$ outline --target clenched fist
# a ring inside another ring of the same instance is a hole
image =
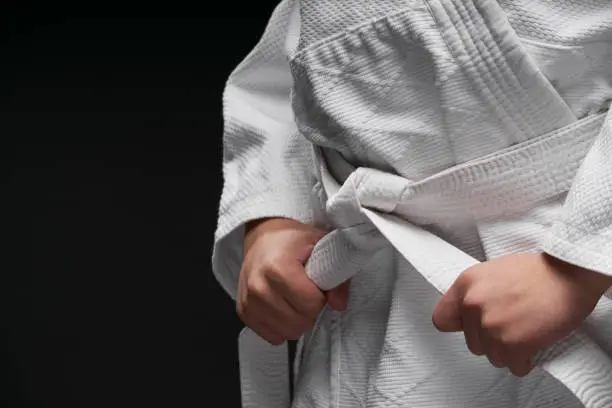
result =
[[[531,372],[533,355],[569,335],[578,328],[593,310],[600,298],[612,283],[611,277],[576,267],[543,254],[511,255],[479,264],[465,271],[439,302],[433,316],[434,325],[443,332],[463,331],[469,351],[477,355],[486,355],[494,367],[508,367],[514,375],[523,376]]]
[[[305,265],[316,243],[324,236],[325,232],[293,220],[281,218],[271,218],[250,223],[246,228],[244,258],[238,286],[237,312],[242,321],[259,335],[273,345],[281,344],[286,340],[295,340],[312,328],[326,301],[335,309],[341,310],[346,307],[349,287],[345,284],[325,294],[306,276]]]

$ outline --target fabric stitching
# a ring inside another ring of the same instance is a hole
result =
[[[484,57],[481,59],[490,65],[488,70],[492,75],[493,84],[501,83],[505,86],[499,86],[498,92],[502,95],[497,100],[505,101],[503,88],[515,90],[518,94],[518,101],[513,98],[510,98],[509,108],[519,115],[519,119],[528,119],[528,124],[527,129],[532,137],[537,135],[532,125],[532,115],[529,113],[535,111],[531,105],[532,100],[515,72],[510,65],[507,56],[501,49],[499,43],[499,39],[496,34],[487,23],[482,14],[475,5],[472,0],[470,3],[476,11],[467,12],[473,16],[469,19],[473,25],[477,25],[486,29],[489,39],[486,43],[479,37],[472,37],[477,48],[480,45],[479,53]],[[465,3],[460,3],[467,10]],[[467,30],[472,33],[475,30]],[[488,60],[487,55],[492,59]]]
[[[393,85],[389,83],[389,80],[381,81],[375,81],[362,77],[357,74],[353,74],[342,71],[341,70],[335,71],[330,68],[323,66],[318,66],[313,64],[307,67],[313,71],[314,71],[323,75],[334,76],[339,76],[345,79],[365,83],[365,84],[378,85],[382,87],[388,87]],[[419,85],[427,89],[428,85],[415,84],[415,87],[419,87]]]
[[[350,27],[343,31],[332,35],[332,36],[319,40],[298,51],[291,60],[302,59],[306,53],[312,52],[331,44],[338,42],[345,37],[363,29],[366,27],[377,23],[386,20],[402,15],[414,10],[415,6],[409,6],[401,9],[393,13],[384,16],[371,19],[352,27]]]
[[[446,46],[449,52],[453,57],[454,61],[460,66],[463,72],[465,72],[467,68],[462,64],[460,64],[455,53],[452,52],[453,48],[450,43],[446,35],[442,35],[442,39]],[[457,33],[457,29],[455,25],[450,17],[449,13],[444,6],[444,2],[438,2],[441,6],[445,13],[447,18],[451,21],[451,25],[455,32],[454,34],[456,38],[459,38],[463,45],[462,49],[466,50],[464,42],[461,36]],[[438,18],[433,6],[431,5],[432,1],[437,1],[435,0],[427,0],[427,4],[431,14],[437,23],[440,28],[440,32],[444,33],[446,31],[442,29],[442,24]],[[502,116],[507,115],[504,109],[503,111],[499,112]],[[494,99],[495,95],[492,93],[487,94]],[[470,77],[470,75],[467,75],[468,79],[471,83],[473,81]]]
[[[570,230],[572,230],[583,233],[584,235],[597,237],[598,238],[610,239],[612,237],[608,234],[604,234],[594,231],[589,231],[581,227],[561,220],[557,220],[556,222],[563,225],[565,227]]]
[[[492,64],[486,56],[496,55],[488,48],[492,45],[497,48],[497,42],[494,40],[489,28],[483,21],[475,22],[473,17],[465,4],[453,0],[452,4],[457,8],[462,8],[470,17],[467,23],[461,18],[459,22],[468,33],[474,32],[473,26],[481,23],[479,26],[485,29],[489,40],[486,45],[480,38],[476,38],[470,35],[461,35],[461,30],[457,30],[458,36],[463,44],[464,49],[469,55],[470,46],[478,53],[480,62],[482,62],[488,67],[479,69],[480,65],[475,63],[471,64],[476,71],[478,71],[482,78],[488,82],[487,87],[498,106],[503,106],[505,114],[520,128],[525,135],[534,134],[533,129],[523,128],[526,122],[515,117],[514,104],[514,99],[503,97],[505,93],[501,84],[496,81],[501,80],[508,88],[509,84],[507,82],[509,78],[498,75],[502,68],[506,68],[507,62],[502,54],[496,60],[499,64]],[[517,83],[516,89],[520,92],[524,92],[514,73],[508,69],[512,80]],[[447,11],[448,15],[452,14]],[[495,51],[499,51],[498,47]]]

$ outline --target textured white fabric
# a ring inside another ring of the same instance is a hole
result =
[[[290,397],[288,349],[286,345],[278,346],[273,346],[246,328],[239,336],[239,358],[242,404],[244,408],[275,407],[288,407],[290,403]]]
[[[311,190],[314,184],[310,148],[300,135],[294,123],[290,102],[292,79],[288,66],[287,53],[291,41],[287,39],[288,24],[295,2],[283,2],[275,11],[259,44],[234,71],[227,82],[223,100],[224,117],[223,154],[223,168],[224,186],[221,199],[213,256],[213,270],[224,288],[231,296],[235,296],[243,249],[242,243],[244,223],[250,220],[272,216],[293,218],[305,222],[312,222]]]
[[[606,1],[444,0],[383,1],[295,0],[279,4],[260,43],[230,77],[224,98],[224,184],[213,258],[214,272],[227,291],[234,296],[242,257],[242,225],[252,219],[276,215],[327,225],[334,230],[320,245],[336,250],[317,252],[309,262],[331,262],[341,268],[331,272],[329,286],[353,275],[349,308],[343,313],[324,310],[314,330],[304,338],[293,407],[548,407],[573,408],[588,400],[589,407],[611,407],[607,374],[612,346],[608,340],[609,302],[604,299],[581,335],[599,356],[600,366],[572,360],[577,354],[561,351],[554,357],[581,378],[578,398],[552,378],[539,372],[520,380],[468,353],[461,335],[438,334],[431,324],[431,313],[440,293],[381,236],[362,213],[349,210],[356,204],[397,215],[432,232],[478,261],[510,253],[543,250],[568,261],[612,276],[609,256],[612,189],[610,130],[606,122],[594,145],[577,128],[602,126],[597,112],[607,109],[611,97],[609,56],[612,31],[612,3]],[[337,177],[386,187],[363,203],[354,203],[354,190],[327,198],[310,151],[315,144],[348,162]],[[242,394],[257,407],[278,399],[272,391],[268,400]],[[513,184],[503,182],[522,169],[525,175]],[[531,154],[538,151],[556,153],[534,161]],[[577,177],[567,179],[580,166]]]
[[[612,123],[607,120],[600,136],[585,159],[575,180],[565,204],[564,209],[547,235],[542,246],[547,252],[559,258],[605,274],[611,274],[612,268]]]
[[[332,197],[346,197],[342,190],[354,191],[355,210],[362,212],[375,227],[429,284],[442,293],[447,290],[462,271],[479,262],[478,261],[434,235],[406,221],[407,215],[402,212],[402,217],[371,210],[360,206],[367,202],[376,202],[381,196],[390,197],[396,196],[395,203],[403,200],[395,194],[400,190],[380,186],[376,177],[348,178],[340,188],[323,165],[321,178],[326,192]],[[590,325],[590,337],[581,329],[565,340],[557,344],[538,357],[536,369],[542,370],[542,374],[551,376],[565,386],[587,407],[604,407],[612,404],[612,392],[607,385],[612,381],[612,361],[603,350],[612,346],[612,331],[596,323]],[[491,163],[505,159],[515,163],[518,157],[526,155],[533,159],[526,167],[537,168],[540,161],[557,161],[547,153],[537,157],[537,152],[552,153],[570,148],[559,147],[554,143],[544,146],[536,141],[537,149],[513,149],[490,158]],[[308,275],[322,288],[335,286],[335,272],[338,268],[333,257],[312,257],[307,266]],[[495,377],[487,379],[468,379],[461,382],[466,389],[461,396],[467,400],[478,398],[483,390],[494,386]],[[594,314],[604,321],[611,317],[611,302],[603,298]],[[499,166],[503,174],[519,183],[524,173],[511,166]],[[341,243],[322,240],[313,253],[326,253],[334,247],[343,247]],[[429,405],[440,396],[414,391],[411,399],[426,400]],[[355,256],[360,257],[359,253],[377,245],[367,241],[354,248]],[[503,175],[484,174],[474,180],[479,184]],[[512,406],[517,402],[512,397],[506,398],[505,405]],[[573,177],[571,169],[566,169],[561,178]],[[549,191],[538,190],[541,199],[545,199]],[[466,173],[460,168],[454,170],[460,178]],[[576,136],[580,137],[589,132],[592,139],[598,132],[588,131]],[[355,232],[349,227],[341,227],[348,235]],[[596,376],[595,382],[585,371]],[[503,398],[499,398],[498,404],[502,403]],[[593,340],[598,339],[599,345]]]

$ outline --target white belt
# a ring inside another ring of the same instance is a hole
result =
[[[337,228],[321,240],[315,248],[306,268],[309,277],[323,290],[331,289],[355,275],[365,259],[384,246],[390,244],[440,293],[444,293],[464,270],[478,263],[476,259],[434,235],[406,220],[439,220],[458,211],[484,217],[492,217],[525,206],[532,206],[545,199],[567,191],[581,162],[602,125],[605,115],[597,115],[503,151],[454,168],[417,183],[371,169],[352,170],[344,162],[335,167],[336,178],[347,180],[340,186],[331,174],[319,149],[316,153],[322,186],[327,197],[327,213]],[[536,370],[543,370],[566,386],[588,408],[612,407],[612,361],[581,329],[575,334],[539,355]],[[243,408],[285,408],[290,406],[289,383],[289,366],[287,345],[271,346],[248,329],[244,329],[239,340],[240,364]],[[597,377],[597,381],[585,381],[584,374]],[[544,177],[548,183],[536,183],[536,177]],[[580,366],[580,373],[571,371]],[[553,159],[564,156],[562,161]]]

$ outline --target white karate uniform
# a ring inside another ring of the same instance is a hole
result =
[[[539,356],[538,369],[522,380],[469,353],[462,334],[439,334],[431,323],[431,314],[440,297],[460,272],[474,263],[512,253],[544,251],[565,261],[612,276],[612,122],[607,113],[612,94],[612,3],[608,0],[285,0],[277,7],[259,44],[231,74],[224,95],[224,182],[213,256],[213,272],[229,294],[235,297],[242,256],[245,222],[264,217],[286,217],[328,228],[331,232],[315,247],[306,272],[325,291],[351,278],[350,303],[345,313],[324,309],[314,329],[300,341],[294,399],[288,401],[286,348],[269,346],[247,329],[240,340],[244,407],[331,407],[594,408],[612,408],[612,302],[604,297],[591,318],[574,335]]]

